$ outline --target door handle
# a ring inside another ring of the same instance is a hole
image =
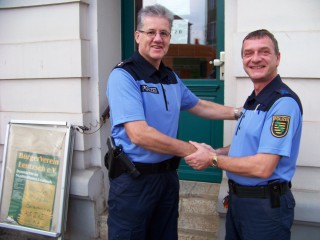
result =
[[[224,74],[225,68],[224,70],[225,56],[225,52],[220,52],[220,59],[214,59],[213,61],[213,65],[217,67],[220,67],[220,80],[224,80]]]

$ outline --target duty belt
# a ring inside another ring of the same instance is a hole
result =
[[[180,157],[174,157],[167,160],[157,163],[147,163],[133,162],[133,163],[140,173],[147,174],[151,174],[160,173],[168,171],[176,170],[179,166],[180,161]]]
[[[275,181],[271,182],[267,185],[259,186],[245,186],[238,184],[232,180],[228,180],[229,189],[229,193],[237,195],[238,197],[245,198],[268,198],[272,197],[271,195],[275,192],[277,192],[280,196],[286,193],[291,187],[291,182],[283,182]]]

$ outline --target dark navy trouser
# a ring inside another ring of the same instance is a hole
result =
[[[179,186],[179,179],[176,171],[169,171],[164,173],[152,174],[142,174],[138,179],[134,179],[125,173],[110,181],[110,187],[108,203],[109,207],[108,222],[108,240],[120,239],[124,240],[178,240],[177,228],[178,222]]]
[[[278,208],[271,208],[270,199],[268,198],[264,199],[252,198],[240,198],[233,194],[230,197],[228,210],[226,220],[226,240],[289,240],[291,235],[291,227],[293,223],[294,215],[295,200],[292,194],[291,189],[288,192],[281,196],[281,206]]]

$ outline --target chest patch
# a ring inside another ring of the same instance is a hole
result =
[[[146,85],[142,85],[140,86],[141,92],[147,92],[155,94],[159,94],[159,92],[157,88],[155,87],[150,87]]]
[[[288,133],[290,121],[290,116],[284,116],[278,115],[280,116],[273,116],[271,130],[272,135],[275,137],[280,138],[284,137]]]

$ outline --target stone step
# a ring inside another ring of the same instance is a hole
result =
[[[182,181],[181,179],[180,184],[179,220],[178,226],[179,234],[179,240],[217,240],[219,225],[217,209],[217,202],[220,184],[209,183],[188,181]],[[107,212],[100,216],[100,239],[107,240]]]
[[[217,239],[217,234],[219,227],[218,215],[217,210],[217,202],[220,184],[208,183],[202,182],[184,181],[180,181],[180,192],[179,215],[179,240],[192,240],[190,239],[205,240],[210,239],[212,240]]]

